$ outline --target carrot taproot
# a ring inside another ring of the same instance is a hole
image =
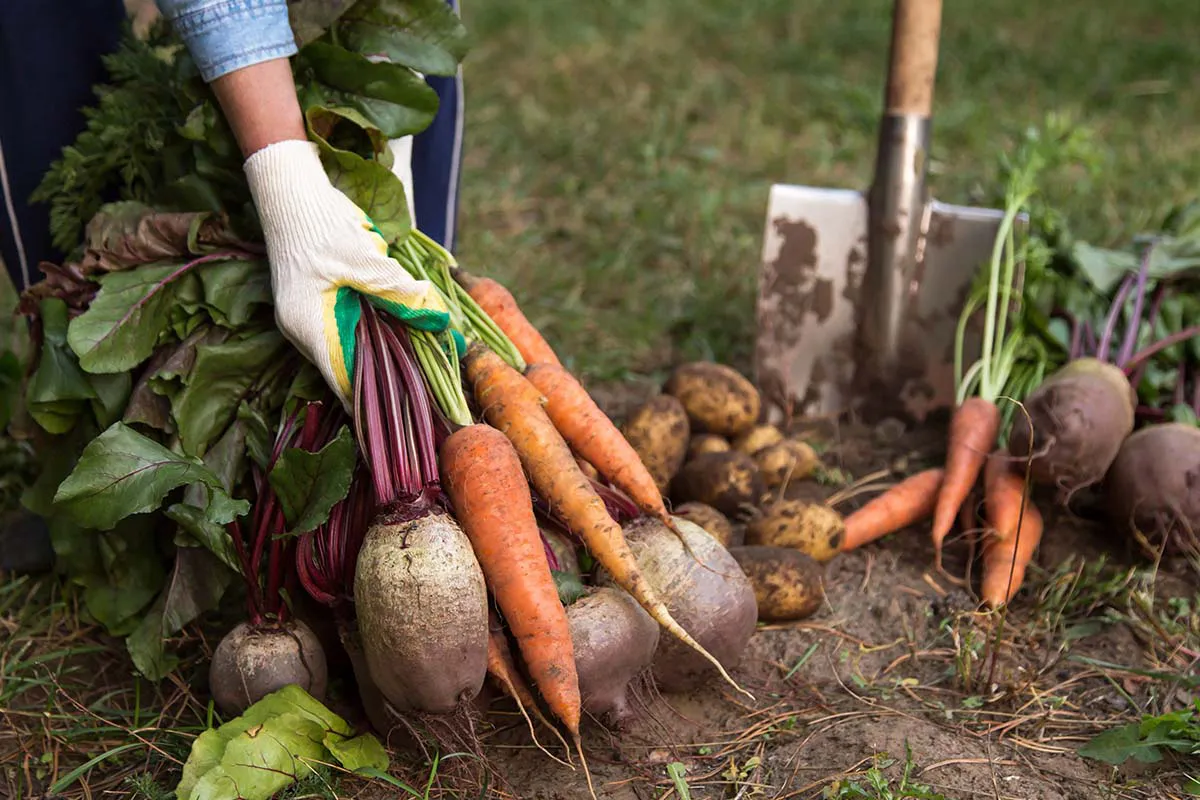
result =
[[[490,278],[474,276],[460,269],[455,271],[454,277],[467,291],[470,296],[515,346],[527,364],[542,363],[562,365],[555,352],[524,314],[511,293],[500,283]]]
[[[985,476],[985,507],[988,523],[982,557],[981,596],[987,605],[995,608],[1008,603],[1021,586],[1027,568],[1042,538],[1044,527],[1043,516],[1026,493],[1024,477],[1011,471],[1004,459],[992,458]]]
[[[988,453],[995,447],[1000,421],[1000,413],[996,404],[977,396],[966,399],[956,410],[951,420],[944,474],[935,505],[932,533],[937,569],[941,569],[942,545],[952,527],[960,509],[979,477]]]
[[[537,393],[525,377],[480,343],[472,343],[464,359],[466,378],[487,421],[505,435],[515,448],[531,484],[573,534],[581,538],[596,561],[607,570],[617,584],[631,595],[666,630],[707,659],[731,685],[749,696],[729,675],[724,666],[697,642],[673,617],[665,604],[649,584],[625,538],[621,528],[610,515],[602,499],[580,469],[568,446],[553,424],[543,407],[544,398],[534,402],[529,395]]]
[[[556,728],[546,720],[531,692],[517,669],[500,621],[494,611],[489,610],[489,632],[487,662],[488,673],[514,701],[528,725],[534,744],[552,758],[566,764],[545,750],[538,741],[531,713],[544,725],[551,730],[569,753],[569,747]]]
[[[552,423],[572,450],[584,459],[605,478],[630,497],[642,512],[654,517],[670,527],[674,526],[657,485],[636,451],[612,421],[599,407],[577,379],[561,366],[547,363],[535,363],[526,368],[525,376],[546,400],[544,408]]]
[[[581,703],[569,624],[544,552],[528,485],[519,456],[503,433],[488,425],[473,425],[459,429],[444,441],[440,449],[442,483],[453,506],[455,515],[470,541],[487,584],[512,631],[531,678],[549,706],[573,734],[579,733]]]
[[[845,518],[845,531],[840,550],[844,552],[852,550],[909,526],[927,517],[933,512],[945,472],[943,468],[931,468],[915,474],[896,484]]]

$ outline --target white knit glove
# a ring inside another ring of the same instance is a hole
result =
[[[413,327],[436,331],[445,330],[450,319],[441,298],[428,281],[416,280],[387,254],[387,246],[364,211],[331,184],[320,161],[316,144],[294,140],[273,144],[251,155],[243,165],[263,229],[271,272],[277,324],[284,335],[315,364],[349,410],[351,401],[356,327],[360,314],[359,295],[364,295]]]

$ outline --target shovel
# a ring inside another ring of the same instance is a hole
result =
[[[795,416],[830,416],[853,410],[864,417],[897,416],[922,422],[932,411],[954,406],[954,345],[958,320],[977,269],[988,261],[1002,216],[1002,211],[945,204],[928,198],[926,188],[932,101],[942,6],[941,0],[896,0],[886,90],[873,183],[868,191],[776,184],[770,192],[758,289],[755,370],[769,417],[775,422]],[[979,338],[974,329],[963,345],[968,364],[979,352]]]

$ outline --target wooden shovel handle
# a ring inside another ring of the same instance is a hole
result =
[[[939,47],[942,0],[895,0],[893,30],[886,98],[886,111],[890,114],[903,114],[930,115]]]

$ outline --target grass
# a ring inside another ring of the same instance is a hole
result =
[[[656,375],[679,358],[712,357],[747,368],[752,347],[755,284],[768,188],[775,181],[862,188],[870,179],[890,31],[890,2],[865,0],[850,8],[834,0],[735,2],[728,0],[617,0],[579,5],[532,0],[528,2],[467,4],[464,12],[477,42],[465,66],[468,118],[461,215],[461,258],[509,283],[531,318],[587,378],[600,382]],[[1200,22],[1200,6],[1181,0],[1097,4],[1080,0],[1046,4],[990,0],[946,5],[935,104],[931,188],[941,200],[994,204],[997,157],[1020,130],[1055,109],[1071,114],[1095,130],[1106,156],[1096,180],[1066,174],[1050,194],[1083,236],[1096,243],[1114,243],[1157,223],[1171,206],[1194,196],[1200,188],[1200,101],[1194,70],[1200,44],[1191,33]]]

